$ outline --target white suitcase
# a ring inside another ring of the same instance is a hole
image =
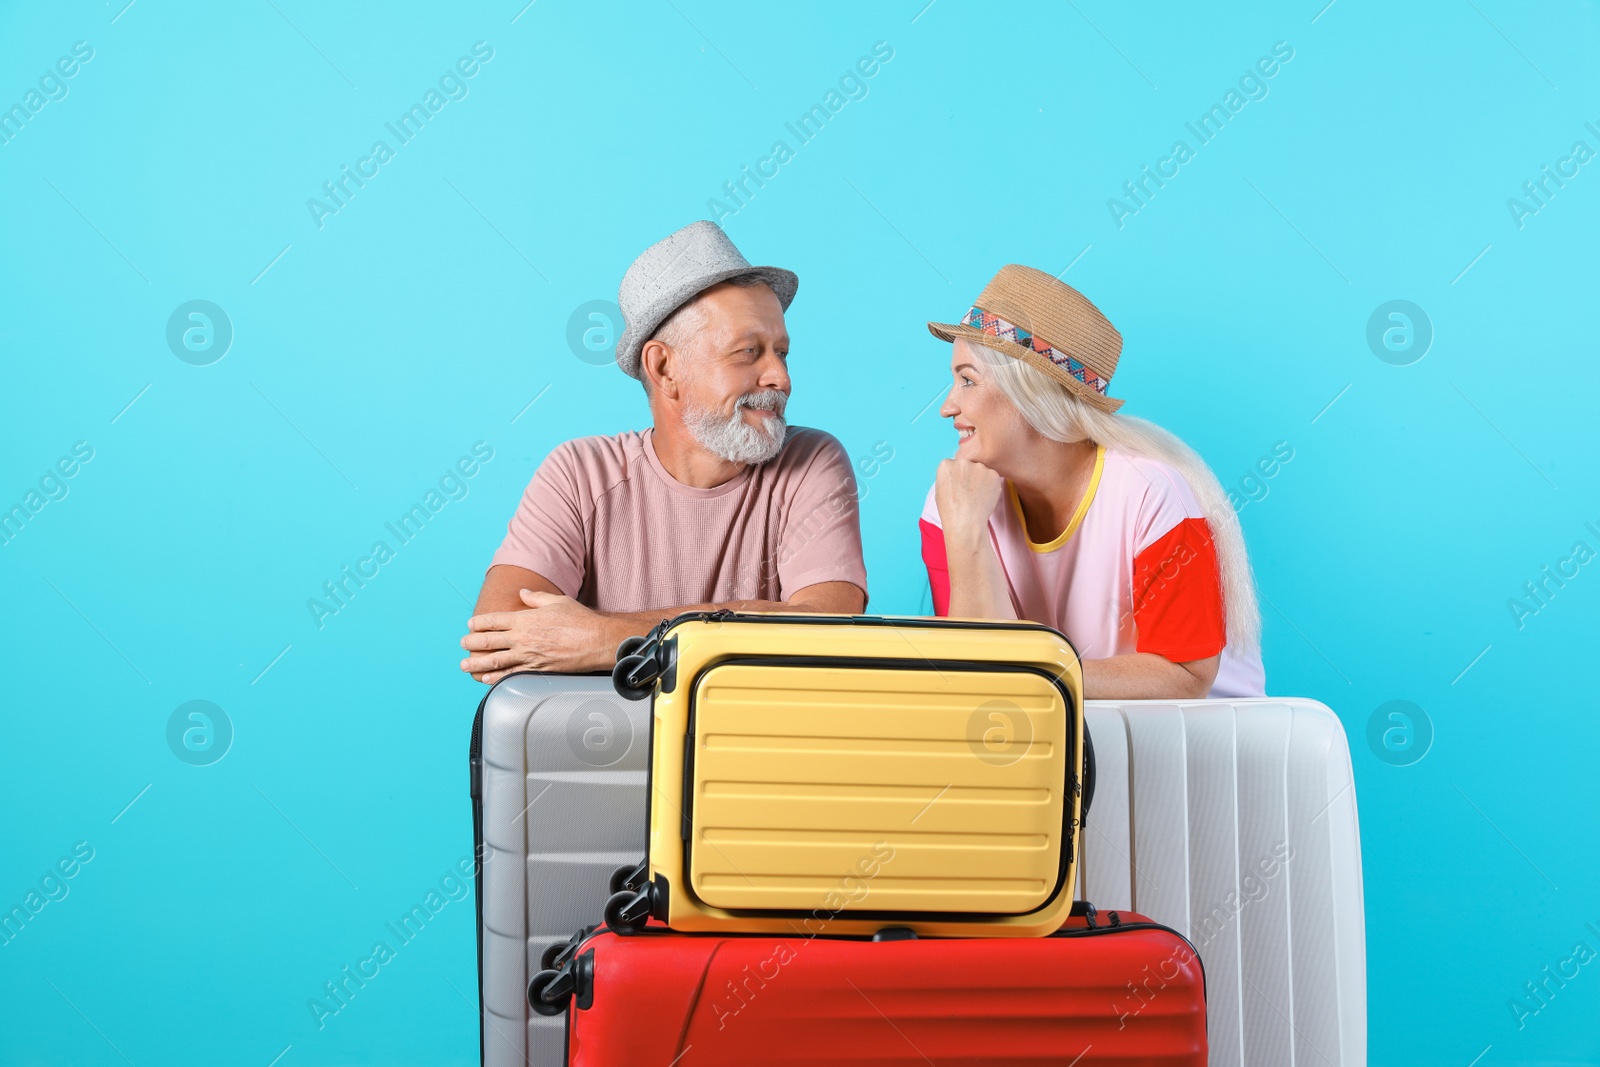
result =
[[[1094,744],[1098,779],[1083,841],[1079,895],[1103,910],[1126,907],[1178,929],[1195,942],[1207,970],[1210,1065],[1219,1067],[1365,1067],[1367,1022],[1363,893],[1356,803],[1347,737],[1335,713],[1315,700],[1262,698],[1230,701],[1086,701],[1086,719]]]

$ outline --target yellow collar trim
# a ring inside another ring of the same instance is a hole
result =
[[[1031,550],[1037,553],[1046,553],[1060,548],[1079,528],[1095,496],[1102,475],[1106,450],[1103,444],[1097,447],[1094,466],[1089,484],[1083,497],[1066,527],[1058,536],[1046,543],[1036,543],[1029,538],[1025,517],[1014,486],[1010,481],[1006,481],[1006,488],[1017,517],[1024,541]]]

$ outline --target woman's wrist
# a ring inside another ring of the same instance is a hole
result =
[[[966,554],[975,554],[984,547],[987,539],[987,522],[979,524],[967,524],[961,523],[946,525],[943,529],[944,540],[947,554],[959,553]]]

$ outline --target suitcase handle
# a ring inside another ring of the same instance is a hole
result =
[[[1080,829],[1085,823],[1094,797],[1097,779],[1095,750],[1086,716],[1083,729],[1084,741],[1084,765],[1080,822]]]

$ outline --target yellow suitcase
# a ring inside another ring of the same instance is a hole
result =
[[[618,932],[635,932],[653,916],[676,930],[860,935],[903,926],[922,936],[1043,936],[1061,928],[1071,906],[1085,773],[1080,664],[1067,638],[1052,629],[1027,622],[720,612],[682,614],[620,647],[613,683],[625,698],[652,697],[648,856],[643,864],[615,872],[604,918]]]

